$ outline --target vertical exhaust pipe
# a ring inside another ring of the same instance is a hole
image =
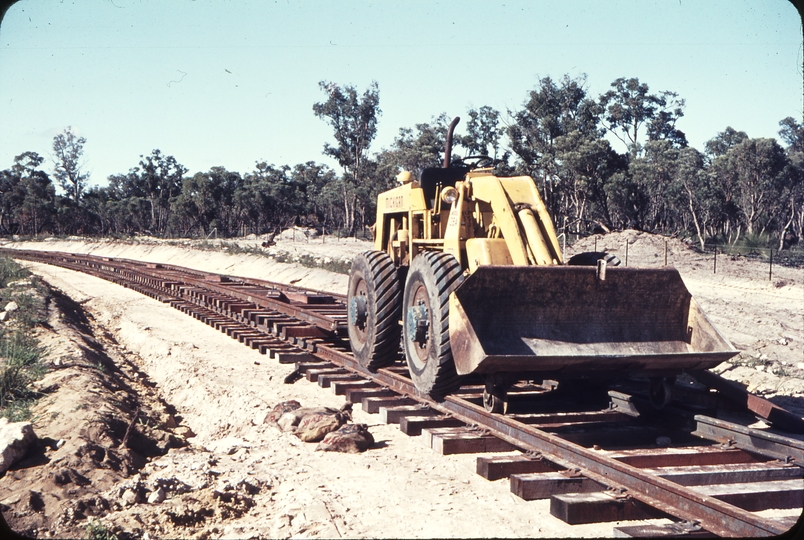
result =
[[[445,148],[445,152],[443,164],[443,168],[449,168],[450,164],[452,148],[453,133],[455,128],[460,121],[460,117],[455,117],[449,125],[446,139]]]

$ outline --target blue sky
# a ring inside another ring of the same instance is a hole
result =
[[[84,158],[93,185],[106,185],[108,175],[126,172],[155,148],[174,156],[193,173],[218,165],[246,174],[257,160],[290,165],[311,160],[336,165],[321,153],[325,142],[332,142],[330,127],[312,113],[312,104],[327,97],[317,86],[320,80],[353,85],[362,91],[375,79],[379,84],[381,115],[373,151],[389,146],[400,128],[424,122],[441,113],[466,116],[466,109],[488,105],[503,111],[519,109],[541,76],[586,75],[590,95],[602,94],[617,77],[637,77],[654,91],[672,90],[686,100],[685,117],[677,124],[697,149],[729,125],[754,137],[777,137],[780,119],[789,116],[802,120],[802,33],[799,15],[787,0],[629,0],[420,1],[392,2],[370,1],[77,0],[65,2],[22,0],[9,9],[0,25],[0,169],[11,167],[14,156],[32,150],[47,158],[45,169],[51,171],[52,138],[68,126],[87,139]]]

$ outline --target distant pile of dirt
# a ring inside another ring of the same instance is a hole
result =
[[[616,254],[625,265],[627,256],[629,266],[655,267],[664,265],[665,248],[669,265],[684,265],[703,258],[701,253],[697,252],[688,244],[677,238],[663,236],[629,229],[621,232],[615,232],[603,235],[594,235],[581,239],[567,248],[567,258],[577,253],[589,251],[603,251]]]

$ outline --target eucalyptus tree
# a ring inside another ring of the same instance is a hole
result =
[[[199,172],[194,175],[183,178],[181,191],[179,195],[172,200],[172,210],[171,215],[175,230],[180,232],[182,236],[188,236],[193,229],[197,229],[200,235],[207,236],[211,231],[218,212],[219,196],[215,193],[217,189],[208,173]]]
[[[296,205],[292,190],[287,188],[289,165],[277,166],[263,162],[257,162],[253,171],[246,174],[240,188],[235,192],[234,197],[236,203],[242,212],[243,218],[247,224],[255,233],[283,227],[291,223],[296,215],[294,210],[289,210],[289,207]]]
[[[326,228],[331,226],[335,221],[332,215],[333,211],[339,208],[337,198],[332,196],[336,178],[334,171],[327,166],[310,161],[294,165],[290,173],[290,182],[294,190],[292,194],[299,202],[303,202],[303,215],[307,218],[308,225],[321,224]]]
[[[85,189],[89,178],[89,173],[82,171],[81,159],[83,155],[86,138],[77,136],[72,130],[70,125],[63,132],[55,136],[53,140],[54,164],[54,176],[68,197],[78,204]]]
[[[160,236],[167,234],[170,222],[171,200],[180,194],[183,178],[188,170],[172,156],[165,155],[158,149],[154,149],[150,155],[146,156],[141,155],[139,165],[130,169],[128,173],[109,176],[110,196],[120,202],[121,211],[131,213],[127,220],[130,225],[131,230]]]
[[[0,233],[4,235],[9,235],[16,232],[17,226],[14,220],[14,211],[18,204],[15,198],[17,194],[15,188],[19,181],[19,176],[14,173],[11,169],[0,170]]]
[[[448,127],[450,120],[445,112],[433,117],[430,122],[416,123],[413,128],[402,127],[389,148],[382,151],[377,155],[378,167],[378,174],[386,178],[394,178],[396,174],[404,170],[411,172],[414,178],[420,178],[423,169],[442,166]]]
[[[511,113],[514,122],[507,128],[511,148],[518,158],[518,170],[533,177],[539,183],[546,205],[557,222],[569,220],[569,224],[575,224],[576,231],[589,222],[594,222],[606,229],[615,226],[612,208],[620,198],[610,192],[618,184],[612,184],[613,176],[622,170],[624,163],[603,137],[604,132],[600,124],[601,106],[587,95],[585,77],[573,78],[566,75],[557,82],[548,77],[542,78],[535,89],[529,92],[528,99],[521,110]]]
[[[763,232],[770,226],[775,217],[772,209],[782,192],[785,179],[784,173],[787,163],[787,157],[784,150],[775,139],[765,138],[747,139],[729,149],[717,168],[721,178],[727,179],[724,184],[732,184],[734,189],[733,202],[739,212],[742,224],[745,228],[746,233]]]
[[[379,90],[376,82],[372,82],[368,89],[360,95],[355,87],[349,85],[341,86],[331,82],[321,81],[318,87],[328,95],[328,100],[313,104],[313,110],[316,116],[326,121],[333,129],[336,145],[324,144],[324,154],[333,157],[345,171],[339,186],[344,210],[344,226],[349,231],[354,230],[354,219],[358,194],[356,188],[371,178],[367,176],[370,146],[376,135],[378,117],[381,113],[379,106]]]
[[[506,163],[511,152],[503,151],[501,147],[503,138],[505,134],[505,128],[502,124],[499,111],[489,106],[482,106],[477,109],[470,109],[467,114],[468,118],[466,123],[465,134],[456,138],[457,142],[466,149],[470,155],[486,155],[494,159]]]
[[[602,95],[599,99],[599,104],[606,111],[602,116],[602,124],[609,132],[626,146],[631,157],[637,157],[642,151],[645,141],[668,140],[678,147],[686,147],[687,143],[685,134],[676,127],[676,123],[683,115],[685,100],[679,98],[677,92],[663,91],[652,95],[647,84],[640,82],[638,78],[617,78],[611,85],[612,89]]]
[[[701,250],[704,250],[707,237],[714,236],[724,215],[723,209],[725,197],[720,185],[714,181],[714,177],[706,168],[706,160],[704,154],[691,147],[679,150],[675,172],[675,180],[683,190],[684,195],[679,203],[679,211],[683,209],[689,212]]]
[[[746,132],[736,130],[729,126],[724,131],[719,133],[713,138],[705,143],[705,149],[706,155],[710,161],[726,154],[733,147],[749,138]]]
[[[93,186],[85,191],[82,201],[82,206],[89,218],[88,224],[91,228],[92,233],[102,235],[119,234],[123,232],[123,228],[119,226],[120,212],[116,209],[119,202],[111,198],[108,186]]]
[[[2,197],[2,214],[0,218],[0,223],[7,232],[17,232],[23,234],[34,235],[38,234],[53,224],[52,220],[54,216],[55,189],[50,178],[46,172],[40,168],[45,161],[38,153],[29,151],[15,157],[15,162],[11,169],[0,176],[0,190]]]
[[[782,225],[779,234],[779,250],[792,243],[788,240],[799,241],[804,234],[804,125],[791,117],[787,117],[781,121],[779,135],[786,144],[786,151],[788,162],[784,174],[785,181],[784,192],[780,200],[780,207],[779,212],[782,217]],[[792,227],[793,233],[792,238],[788,239],[788,231]]]

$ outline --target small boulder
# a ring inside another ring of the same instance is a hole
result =
[[[335,431],[326,434],[324,438],[316,448],[316,451],[331,451],[347,453],[362,453],[374,444],[374,438],[368,430],[367,424],[345,424]]]
[[[172,414],[166,413],[161,413],[160,416],[160,423],[164,425],[167,429],[174,429],[178,427],[178,423],[177,423],[175,418]]]
[[[280,430],[285,431],[294,431],[304,417],[311,414],[333,414],[338,411],[335,409],[324,407],[305,407],[297,409],[291,410],[284,413],[280,416],[276,423]]]
[[[126,489],[122,494],[121,498],[125,506],[130,506],[136,503],[138,498],[136,492],[131,489]]]
[[[152,492],[149,496],[147,500],[149,504],[157,504],[162,502],[165,500],[166,496],[165,490],[160,486],[158,489]]]
[[[22,459],[36,440],[37,438],[30,423],[26,422],[19,422],[11,423],[5,418],[0,418],[0,473],[4,472],[9,469],[12,465]]]
[[[19,307],[17,303],[13,301],[11,301],[5,306],[4,311],[9,313],[15,311],[19,309]]]
[[[173,430],[174,434],[182,438],[186,439],[191,438],[196,436],[196,433],[192,429],[187,426],[179,426]]]
[[[332,412],[332,411],[321,412],[309,414],[303,417],[296,428],[294,434],[300,439],[305,442],[315,442],[320,441],[329,433],[338,429],[345,424],[351,419],[351,403],[347,403],[341,410]]]
[[[300,409],[301,405],[298,401],[294,400],[280,402],[272,409],[264,419],[264,423],[275,425],[284,413]]]
[[[0,322],[5,322],[8,318],[9,314],[7,311],[3,311],[1,312],[0,313]]]
[[[43,510],[45,506],[45,502],[43,498],[41,493],[33,490],[30,490],[28,498],[28,506],[31,510],[35,512],[39,512]]]

